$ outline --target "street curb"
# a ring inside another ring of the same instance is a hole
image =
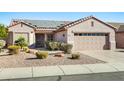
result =
[[[121,72],[110,64],[108,63],[101,64],[101,63],[99,64],[84,64],[78,65],[80,64],[76,65],[65,65],[49,66],[45,66],[31,67],[27,67],[11,68],[4,68],[0,69],[0,80],[14,79],[25,78],[32,78],[39,77],[54,76],[59,76],[72,75],[87,74],[101,73],[114,72]],[[124,71],[124,69],[121,70],[122,71]],[[120,67],[122,68],[122,66]],[[124,65],[123,67],[124,68]]]

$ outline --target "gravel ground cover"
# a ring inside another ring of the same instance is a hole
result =
[[[102,61],[88,56],[83,54],[80,54],[80,59],[77,60],[77,59],[74,60],[67,58],[71,56],[70,54],[65,54],[65,56],[63,57],[54,57],[53,55],[49,55],[47,59],[37,59],[35,55],[33,54],[32,54],[21,52],[20,54],[16,55],[1,54],[0,57],[0,68],[11,68],[20,67],[24,67],[39,66],[46,66],[61,65],[72,65],[76,64],[74,65],[79,64],[89,64],[102,63],[106,63]]]

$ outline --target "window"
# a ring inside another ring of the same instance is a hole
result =
[[[74,36],[108,36],[108,34],[104,33],[74,33]]]
[[[78,36],[79,34],[78,33],[74,33],[74,36]]]
[[[84,36],[87,36],[87,33],[84,33]]]
[[[96,34],[94,33],[92,33],[92,36],[96,36]]]
[[[46,35],[48,36],[48,41],[53,41],[53,35],[51,34]]]
[[[88,33],[88,36],[92,36],[92,34],[90,33]]]
[[[82,33],[79,33],[79,36],[82,36]]]
[[[94,27],[94,23],[95,22],[91,21],[91,26]]]
[[[96,36],[100,36],[100,33],[96,33]]]

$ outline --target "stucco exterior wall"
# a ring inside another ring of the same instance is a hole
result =
[[[24,37],[28,42],[30,46],[31,45],[35,43],[35,36],[34,29],[24,24],[21,24],[20,22],[20,24],[13,26],[9,28],[8,27],[9,33],[10,31],[13,35],[12,34],[9,38],[13,39],[11,40],[8,40],[9,43],[14,44],[15,40],[18,40],[16,39],[20,36]],[[12,41],[13,40],[13,43]]]
[[[29,43],[29,33],[25,32],[20,32],[22,33],[18,32],[14,32],[13,38],[14,37],[13,39],[14,41],[18,39],[20,37],[24,37],[27,43],[28,41]]]
[[[124,32],[117,32],[116,35],[116,42],[117,48],[124,48]]]
[[[79,32],[84,33],[82,32],[86,33],[88,32],[91,33],[89,32],[96,33],[108,33],[109,35],[109,39],[110,49],[112,49],[112,50],[116,48],[115,37],[115,33],[114,29],[113,29],[98,21],[94,19],[89,19],[91,20],[88,20],[84,22],[78,24],[67,29],[68,30],[67,33],[67,43],[73,44],[73,51],[75,49],[74,40],[74,32]],[[91,22],[94,22],[94,26],[91,26]]]
[[[16,32],[29,32],[34,31],[34,29],[24,24],[21,26],[21,23],[14,26],[10,27],[9,26],[9,31]]]
[[[63,32],[58,32],[54,34],[54,37],[55,41],[63,42],[67,43],[67,31],[61,31]]]
[[[29,43],[31,46],[35,46],[35,32],[31,32],[29,35],[30,39],[29,37]]]

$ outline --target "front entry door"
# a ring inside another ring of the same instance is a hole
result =
[[[35,39],[36,43],[36,47],[44,47],[44,34],[36,34],[36,41]]]

